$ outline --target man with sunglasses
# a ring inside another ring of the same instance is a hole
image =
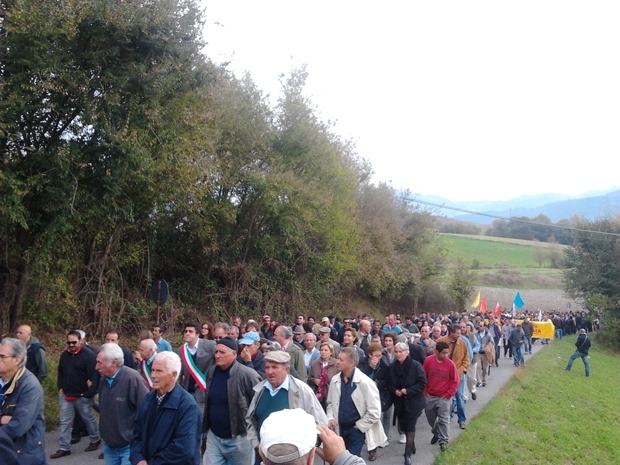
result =
[[[96,357],[94,352],[83,347],[82,338],[78,331],[74,330],[67,334],[66,341],[66,350],[61,354],[58,366],[59,412],[60,427],[59,450],[50,456],[53,460],[71,454],[71,425],[76,411],[80,415],[86,425],[90,438],[90,443],[86,450],[87,452],[96,450],[101,442],[97,420],[92,413],[93,398],[97,392],[100,376],[96,368]]]

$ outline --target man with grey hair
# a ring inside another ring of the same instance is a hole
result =
[[[45,425],[43,409],[43,390],[35,375],[26,369],[27,349],[23,341],[12,338],[5,338],[0,343],[0,431],[12,440],[13,449],[19,458],[20,465],[46,465],[45,450]],[[3,462],[4,456],[0,456],[0,462]]]
[[[156,355],[153,363],[152,376],[154,389],[146,395],[136,414],[130,452],[130,461],[132,465],[166,464],[185,465],[197,465],[200,461],[200,416],[195,399],[176,382],[181,371],[181,359],[176,353],[166,351]]]
[[[292,338],[293,336],[291,329],[285,326],[278,326],[274,331],[274,340],[278,342],[282,346],[282,350],[286,352],[290,355],[291,359],[290,363],[294,367],[302,381],[307,382],[307,373],[304,360],[303,351],[294,343]]]
[[[96,368],[101,376],[98,388],[100,410],[99,427],[101,436],[104,442],[104,457],[106,465],[129,465],[130,445],[133,434],[133,423],[135,415],[144,398],[149,391],[144,381],[136,371],[124,365],[124,352],[116,343],[107,343],[102,345],[96,359]]]
[[[354,455],[361,456],[361,451],[365,440],[369,453],[369,459],[374,461],[377,447],[385,442],[387,438],[384,432],[381,422],[381,405],[379,392],[376,384],[356,367],[358,362],[358,354],[356,349],[352,347],[343,347],[340,351],[336,364],[339,373],[331,379],[327,400],[327,415],[329,428],[334,429],[338,426],[340,435],[344,440],[347,450]]]

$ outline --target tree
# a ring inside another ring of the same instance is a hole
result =
[[[76,282],[79,289],[91,288],[82,295],[99,295],[109,282],[100,280],[112,266],[111,258],[117,258],[116,268],[132,255],[135,243],[126,235],[161,206],[177,186],[176,181],[189,152],[182,136],[193,129],[194,123],[190,117],[193,90],[208,79],[208,69],[200,55],[201,16],[197,3],[190,0],[164,0],[156,2],[114,2],[61,0],[54,2],[17,0],[0,2],[3,13],[0,56],[0,138],[1,162],[0,205],[5,251],[8,289],[2,302],[3,310],[9,307],[9,323],[15,326],[25,298],[29,271],[38,263],[48,263],[58,245],[72,239],[70,232],[82,233],[76,252],[82,270]],[[84,300],[82,304],[97,308],[102,303],[97,296],[96,301]],[[100,266],[91,267],[95,255],[101,256]],[[123,247],[129,253],[118,253]]]
[[[476,276],[467,268],[463,262],[459,259],[450,272],[449,280],[447,286],[447,292],[456,306],[460,311],[464,309],[467,301],[475,291],[473,284]]]

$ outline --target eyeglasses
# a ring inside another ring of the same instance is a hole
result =
[[[0,354],[0,360],[3,360],[7,358],[14,358],[17,356],[12,355],[8,355]]]
[[[66,341],[66,344],[69,345],[77,345],[78,343],[78,341]]]

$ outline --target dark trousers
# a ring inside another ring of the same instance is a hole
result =
[[[365,434],[360,431],[354,427],[340,427],[340,434],[344,441],[346,449],[352,454],[361,457],[362,448],[364,444],[365,438]]]

